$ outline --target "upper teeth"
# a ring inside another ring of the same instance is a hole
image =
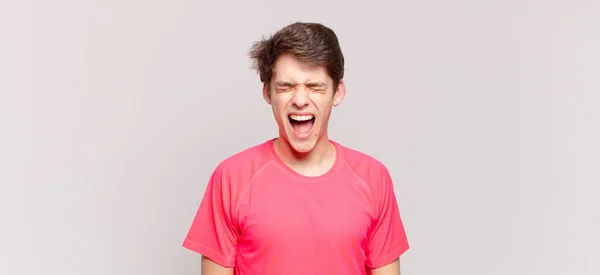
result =
[[[315,116],[311,115],[290,115],[290,118],[297,121],[305,121],[310,120]]]

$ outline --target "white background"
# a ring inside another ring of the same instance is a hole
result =
[[[181,246],[213,168],[226,157],[278,134],[269,106],[262,99],[258,75],[251,68],[247,52],[253,42],[294,21],[317,21],[337,31],[346,59],[347,97],[340,107],[334,109],[330,132],[334,140],[383,160],[391,172],[412,249],[402,257],[402,274],[451,275],[539,274],[574,275],[600,274],[600,109],[600,1],[591,1],[362,1],[165,1],[116,0],[106,1],[3,1],[0,9],[0,274],[80,274],[143,275],[200,274],[200,257]]]

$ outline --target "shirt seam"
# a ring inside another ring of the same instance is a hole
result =
[[[369,191],[369,194],[371,198],[372,203],[371,206],[371,211],[373,211],[373,217],[377,219],[378,218],[376,206],[375,195],[372,186],[369,184],[357,174],[347,161],[344,158],[343,162],[348,169],[352,172],[352,175],[364,185],[366,186]]]
[[[198,242],[190,238],[186,238],[187,241],[194,244],[202,247],[214,253],[220,257],[221,257],[223,261],[230,262],[233,260],[232,257],[228,256],[226,256],[217,251],[213,249],[208,246]]]
[[[370,264],[375,266],[379,265],[379,262],[385,259],[386,259],[392,255],[393,255],[399,251],[404,249],[406,248],[408,244],[408,240],[405,240],[402,244],[398,246],[392,251],[383,256],[381,256],[373,260],[370,260]]]
[[[234,213],[236,214],[238,222],[237,220],[236,223],[240,226],[239,221],[241,220],[240,211],[240,205],[242,201],[251,188],[258,175],[259,175],[276,160],[271,159],[271,160],[262,165],[254,174],[250,179],[248,185],[244,190],[243,188],[243,192],[240,192],[237,200],[235,206]]]

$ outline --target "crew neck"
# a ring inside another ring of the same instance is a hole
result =
[[[268,146],[274,160],[275,160],[277,167],[283,171],[283,172],[297,180],[304,182],[316,182],[323,181],[333,176],[342,165],[341,164],[343,161],[343,157],[342,148],[340,144],[330,139],[328,141],[334,145],[335,153],[335,159],[334,163],[330,169],[325,173],[321,175],[317,176],[308,176],[301,174],[293,169],[284,162],[279,156],[276,151],[274,143],[278,138],[271,138],[267,143]]]

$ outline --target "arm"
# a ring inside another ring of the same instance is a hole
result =
[[[377,219],[369,235],[368,251],[366,265],[368,274],[373,275],[400,275],[400,256],[409,249],[409,245],[397,202],[391,177],[385,166],[381,166],[379,173],[371,173],[378,176],[371,179],[372,187]]]
[[[202,258],[201,265],[201,274],[204,275],[234,275],[234,269],[232,268],[227,268],[220,265],[216,263],[208,258],[203,256]]]
[[[372,275],[400,275],[400,266],[399,259],[398,259],[393,262],[387,265],[378,268],[372,269],[367,269],[367,274]]]
[[[237,249],[238,231],[236,218],[233,209],[235,203],[233,199],[237,193],[230,183],[230,175],[224,170],[222,166],[218,166],[213,173],[208,183],[202,200],[186,237],[184,241],[183,246],[202,255],[201,264],[202,275],[231,275],[235,266],[236,253]]]

